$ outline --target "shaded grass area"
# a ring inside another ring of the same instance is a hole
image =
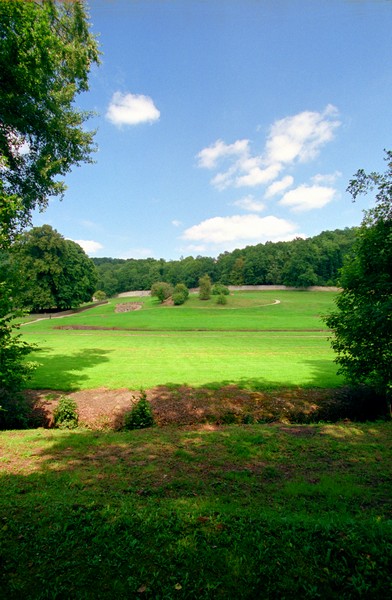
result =
[[[376,599],[388,597],[392,591],[391,454],[392,435],[391,423],[331,425],[265,425],[155,429],[123,433],[66,432],[41,430],[1,433],[0,540],[0,587],[4,598],[17,599],[76,598],[81,599],[158,598],[357,598]]]

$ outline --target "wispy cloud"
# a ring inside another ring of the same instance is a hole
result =
[[[287,192],[279,202],[282,206],[286,206],[295,212],[303,212],[315,209],[320,209],[333,200],[336,193],[335,188],[314,185],[312,186],[302,185]]]
[[[265,209],[265,205],[261,202],[256,200],[252,194],[247,196],[233,202],[232,204],[241,208],[248,211],[255,212],[261,212]]]
[[[328,174],[317,174],[311,178],[313,183],[317,185],[320,184],[333,185],[342,175],[343,174],[339,171],[335,171],[334,173]]]
[[[198,165],[201,167],[211,169],[216,168],[218,163],[222,158],[231,157],[237,157],[246,156],[249,151],[249,140],[243,139],[245,140],[239,140],[231,144],[226,144],[221,140],[217,140],[215,143],[199,152],[197,156],[198,160]]]
[[[292,186],[294,179],[292,176],[287,175],[280,180],[276,181],[269,186],[266,191],[265,196],[267,199],[281,193],[287,189],[287,188]]]
[[[272,182],[279,177],[284,169],[297,162],[301,163],[311,161],[317,157],[322,147],[333,139],[335,130],[339,127],[338,112],[334,106],[328,104],[324,111],[318,112],[306,111],[275,121],[270,128],[265,144],[264,151],[260,154],[252,154],[249,139],[242,139],[229,144],[219,140],[199,152],[197,156],[198,166],[202,168],[213,169],[224,168],[215,175],[211,181],[212,185],[222,190],[229,187],[251,187],[270,184],[269,196],[277,192],[272,189]],[[288,184],[287,176],[280,181]]]
[[[106,113],[106,118],[112,123],[117,126],[128,125],[137,125],[141,123],[150,123],[158,120],[160,116],[160,112],[156,107],[153,101],[150,97],[143,95],[139,95],[128,93],[124,94],[118,91],[113,94]]]

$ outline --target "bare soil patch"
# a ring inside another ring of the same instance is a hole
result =
[[[174,387],[160,386],[147,391],[147,398],[151,404],[155,420],[159,426],[208,424],[215,425],[236,423],[275,422],[284,424],[295,423],[308,423],[320,421],[334,421],[346,418],[353,419],[357,417],[358,407],[357,403],[353,403],[348,392],[343,389],[338,390],[320,389],[287,389],[261,392],[242,389],[234,385],[228,385],[216,390],[183,386]],[[81,424],[92,429],[122,429],[125,414],[140,397],[140,392],[123,389],[111,390],[104,388],[66,393],[50,390],[27,390],[26,396],[31,406],[33,421],[38,426],[53,427],[53,413],[60,397],[65,395],[74,399],[77,405]]]
[[[142,309],[143,305],[142,303],[134,302],[128,302],[126,303],[122,303],[116,304],[115,309],[115,313],[120,313],[129,312]]]

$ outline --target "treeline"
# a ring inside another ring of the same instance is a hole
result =
[[[352,249],[357,228],[346,228],[342,230],[326,231],[312,238],[304,239],[298,238],[289,242],[270,242],[222,253],[216,258],[199,256],[195,258],[191,256],[179,260],[167,261],[163,259],[130,259],[94,258],[98,276],[97,288],[110,296],[123,292],[135,290],[149,290],[155,282],[164,281],[173,285],[183,283],[189,288],[197,287],[200,278],[208,273],[213,283],[219,282],[225,285],[266,285],[270,284],[303,287],[318,285],[323,286],[333,286],[338,284],[339,273],[346,255]]]

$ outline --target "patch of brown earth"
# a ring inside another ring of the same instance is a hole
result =
[[[115,313],[121,313],[133,311],[142,309],[143,305],[142,303],[134,302],[128,302],[126,303],[120,303],[116,305],[115,309]]]
[[[331,414],[336,411],[337,393],[332,390],[282,390],[267,392],[258,392],[240,389],[232,384],[216,390],[183,386],[174,387],[160,386],[147,391],[147,398],[151,405],[156,422],[159,426],[172,425],[219,424],[266,422],[295,423],[305,423],[320,420],[330,420]],[[53,412],[62,394],[73,398],[77,405],[81,424],[92,429],[120,429],[123,425],[124,415],[140,397],[140,393],[126,389],[111,390],[103,388],[66,393],[49,390],[30,390],[26,392],[37,425],[48,427],[53,426]]]

